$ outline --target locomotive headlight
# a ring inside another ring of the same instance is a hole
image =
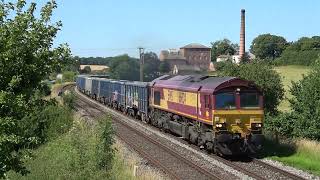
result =
[[[256,126],[256,127],[261,128],[262,126],[262,124],[261,123],[257,123]]]
[[[262,127],[262,123],[252,123],[251,126],[253,128],[261,128]]]
[[[216,129],[217,128],[223,129],[226,128],[226,124],[224,123],[217,123],[216,125]]]

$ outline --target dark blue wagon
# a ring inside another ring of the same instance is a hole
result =
[[[111,80],[107,79],[103,79],[105,78],[101,79],[100,80],[99,97],[100,101],[106,103],[104,104],[109,104],[111,101],[112,94],[111,87]]]
[[[97,100],[97,99],[99,95],[100,82],[101,78],[92,78],[92,84],[91,97],[96,100]]]
[[[85,87],[85,76],[79,75],[78,76],[76,82],[77,87],[80,91],[84,91]]]
[[[122,109],[125,107],[125,87],[124,82],[118,81],[110,81],[111,100],[113,108]]]
[[[143,118],[147,117],[148,113],[149,99],[149,84],[146,82],[127,82],[125,83],[126,89],[126,108],[130,110],[131,115],[138,115],[142,117]]]

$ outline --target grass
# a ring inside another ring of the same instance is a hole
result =
[[[302,79],[304,73],[306,76],[309,72],[310,74],[311,68],[307,66],[287,65],[289,66],[281,66],[275,67],[275,70],[281,75],[285,91],[285,96],[284,100],[280,103],[279,108],[279,110],[283,112],[287,112],[290,111],[290,106],[288,101],[289,100],[287,99],[292,97],[289,91],[291,84],[292,81],[297,81],[301,79]]]
[[[129,168],[125,166],[124,161],[118,153],[115,156],[112,165],[111,171],[107,171],[103,169],[97,168],[96,161],[96,149],[98,141],[96,130],[87,127],[82,123],[77,123],[69,133],[65,134],[54,140],[47,143],[34,151],[34,158],[26,159],[25,162],[26,166],[31,173],[26,176],[22,176],[19,174],[12,172],[8,174],[9,179],[23,179],[27,180],[40,179],[134,179],[131,172],[132,172]]]
[[[134,154],[125,149],[123,145],[118,142],[114,143],[113,148],[115,152],[112,163],[108,163],[102,168],[97,164],[101,162],[101,157],[106,157],[106,153],[97,149],[101,142],[100,138],[101,132],[99,128],[103,127],[96,124],[88,123],[82,119],[81,121],[79,117],[75,117],[76,120],[71,128],[69,132],[65,133],[34,150],[32,157],[24,161],[27,168],[30,172],[26,177],[12,171],[7,174],[8,178],[14,180],[54,179],[68,179],[72,180],[85,179],[94,179],[131,180],[164,179],[156,172],[149,169],[138,168],[138,176],[134,177],[133,174],[133,169],[134,165],[139,165],[140,159]]]
[[[265,145],[264,154],[267,158],[281,162],[287,165],[301,169],[307,171],[316,175],[320,177],[320,142],[303,139],[297,139],[295,140],[291,140],[283,141],[279,144],[275,143],[275,142],[270,140],[266,140]]]

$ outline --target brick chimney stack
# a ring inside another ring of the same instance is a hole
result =
[[[244,57],[245,53],[245,9],[241,9],[241,21],[240,36],[240,40],[239,55],[240,59],[242,59]]]

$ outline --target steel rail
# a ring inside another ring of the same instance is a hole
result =
[[[252,161],[266,168],[270,169],[279,173],[290,178],[290,179],[297,180],[304,180],[304,178],[297,175],[284,170],[277,167],[273,166],[258,159],[254,158],[252,158]]]

